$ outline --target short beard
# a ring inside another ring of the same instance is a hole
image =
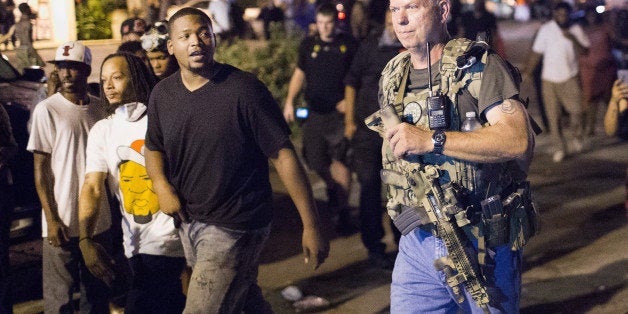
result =
[[[211,73],[211,70],[216,61],[212,60],[210,63],[200,67],[194,67],[196,68],[191,67],[190,66],[189,71],[195,74],[202,75],[203,77],[206,73],[207,74]]]

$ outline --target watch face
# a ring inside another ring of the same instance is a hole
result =
[[[438,130],[435,134],[434,132],[433,138],[435,142],[440,144],[444,143],[445,139],[445,135],[444,132],[440,132]]]

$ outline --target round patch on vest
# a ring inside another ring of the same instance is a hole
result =
[[[403,117],[403,121],[409,123],[414,124],[418,123],[420,118],[422,114],[422,109],[418,102],[410,102],[404,106]]]

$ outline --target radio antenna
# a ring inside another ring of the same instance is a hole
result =
[[[428,72],[428,96],[431,97],[433,96],[432,89],[432,80],[431,82],[432,75],[431,64],[430,49],[430,45],[428,40],[426,43],[427,54]]]

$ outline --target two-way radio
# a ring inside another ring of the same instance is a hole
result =
[[[428,77],[428,96],[427,100],[428,104],[428,114],[429,128],[432,130],[444,130],[449,128],[449,106],[446,97],[440,94],[438,90],[434,96],[432,89],[432,76],[430,52],[430,45],[428,41],[426,44],[427,48]]]

